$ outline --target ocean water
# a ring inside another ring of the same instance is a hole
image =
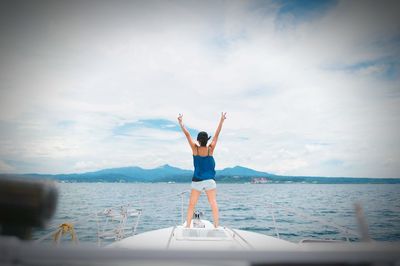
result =
[[[343,240],[347,237],[352,241],[359,241],[358,235],[347,234],[331,226],[314,221],[317,219],[345,227],[351,230],[357,231],[357,222],[355,214],[354,203],[361,203],[368,226],[371,238],[380,241],[400,241],[400,184],[293,184],[217,184],[217,201],[219,206],[220,220],[220,225],[275,236],[279,233],[280,238],[294,242],[308,238],[331,239],[338,239]],[[144,183],[59,183],[59,199],[56,213],[48,228],[35,231],[33,238],[37,239],[56,229],[57,225],[67,222],[72,222],[80,242],[97,243],[97,226],[95,214],[108,208],[129,204],[134,207],[143,209],[136,234],[148,231],[181,224],[181,214],[182,200],[179,194],[184,191],[189,191],[190,184]],[[206,195],[202,192],[196,208],[204,213],[203,219],[212,220],[212,213]],[[183,199],[184,217],[186,217],[186,211],[189,198],[189,194],[185,193]]]

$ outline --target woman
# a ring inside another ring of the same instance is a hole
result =
[[[190,134],[183,124],[183,115],[179,114],[178,120],[181,128],[187,139],[192,150],[194,166],[194,174],[192,179],[190,200],[187,214],[186,227],[190,229],[194,208],[203,189],[205,190],[207,197],[212,209],[213,217],[214,227],[218,229],[219,221],[218,207],[216,200],[215,166],[213,155],[223,123],[226,118],[226,112],[221,114],[221,118],[213,139],[211,143],[207,146],[207,143],[210,138],[207,133],[203,131],[198,133],[197,139],[198,143],[195,143],[191,137]]]

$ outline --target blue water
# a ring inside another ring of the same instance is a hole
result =
[[[307,238],[344,239],[347,235],[332,227],[323,225],[316,222],[312,222],[300,215],[292,213],[281,208],[289,208],[295,210],[301,214],[332,222],[348,228],[357,231],[357,224],[355,216],[354,203],[358,202],[362,205],[369,228],[371,238],[382,241],[400,241],[400,184],[254,184],[218,184],[217,191],[217,198],[220,214],[220,225],[276,236],[276,232],[271,214],[273,213],[276,219],[277,230],[281,238],[294,242]],[[59,188],[59,197],[58,208],[49,228],[34,232],[34,238],[36,239],[55,229],[56,225],[66,222],[77,222],[74,227],[81,242],[96,243],[97,226],[93,214],[110,207],[118,206],[129,203],[138,208],[143,208],[143,213],[137,231],[139,233],[171,226],[181,223],[181,197],[177,194],[189,189],[189,184],[143,183],[60,183]],[[204,212],[203,218],[212,221],[212,213],[205,194],[203,192],[196,207]],[[185,193],[184,200],[184,218],[189,197]],[[283,207],[278,209],[267,206],[268,202]],[[358,236],[348,235],[351,241],[359,241]]]

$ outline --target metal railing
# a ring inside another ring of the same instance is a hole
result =
[[[287,213],[291,213],[304,218],[312,222],[317,222],[322,225],[331,227],[336,229],[345,236],[346,241],[350,241],[350,235],[363,239],[370,239],[368,236],[360,237],[360,233],[333,222],[327,221],[318,217],[312,216],[300,210],[287,207],[271,203],[266,203],[265,206],[270,209],[270,213],[273,224],[273,229],[277,238],[281,238],[277,224],[275,212],[278,210],[282,210]],[[109,208],[102,212],[99,212],[95,214],[97,218],[96,221],[98,226],[98,230],[97,234],[98,238],[98,246],[101,242],[100,238],[111,238],[110,233],[114,233],[112,237],[116,240],[119,240],[125,237],[124,229],[126,229],[128,215],[127,210],[129,205],[118,206],[122,212],[118,214],[119,222],[117,228],[106,230],[101,230],[99,223],[99,216],[106,216],[105,226],[114,218],[111,212],[106,213],[107,210],[111,210],[113,208]],[[163,199],[179,196],[181,197],[180,216],[180,223],[183,224],[185,220],[184,215],[184,199],[185,195],[190,193],[190,190],[185,190],[177,194],[173,194],[160,198]],[[138,215],[136,221],[132,227],[132,235],[135,235],[139,222],[140,217],[142,213],[142,209],[135,209]],[[49,237],[54,235],[59,229],[57,229],[34,241],[38,243]],[[89,219],[81,219],[72,225],[76,225],[88,220]],[[364,217],[357,217],[359,221],[365,222]],[[367,235],[368,233],[364,231],[363,235]],[[225,194],[220,192],[218,193],[223,195]],[[141,201],[142,204],[147,201]],[[125,215],[122,211],[125,210]],[[123,206],[127,207],[124,209]]]
[[[116,241],[122,240],[124,238],[129,235],[135,235],[140,218],[142,213],[142,209],[136,208],[132,208],[128,203],[128,205],[117,207],[119,208],[108,208],[101,212],[96,212],[97,234],[97,242],[100,247],[102,239],[107,240],[113,239]],[[136,220],[130,228],[129,224],[129,218],[136,218]]]
[[[349,235],[353,235],[354,236],[359,237],[359,233],[358,232],[337,224],[333,222],[327,221],[323,219],[313,216],[299,210],[297,210],[279,205],[270,203],[266,203],[266,206],[270,208],[283,210],[284,212],[295,214],[299,216],[307,219],[311,221],[317,222],[325,226],[328,226],[336,229],[343,233],[346,239],[346,241],[349,241]],[[274,226],[275,231],[278,238],[279,238],[279,235],[277,226],[275,220],[274,212],[275,211],[271,210],[271,215],[273,220]]]
[[[357,231],[347,228],[346,227],[324,219],[310,215],[302,211],[287,207],[271,203],[264,204],[270,209],[270,214],[272,219],[274,232],[277,238],[280,239],[280,235],[277,224],[276,220],[275,211],[278,210],[282,210],[288,213],[294,214],[298,216],[302,217],[312,222],[317,222],[322,225],[334,228],[338,230],[339,232],[343,234],[347,242],[351,241],[350,240],[350,235],[358,238],[370,240],[370,238],[366,236],[362,237]],[[181,224],[183,224],[184,220],[183,212],[184,208],[184,195],[190,192],[190,190],[186,190],[179,193],[178,195],[181,196]],[[363,217],[360,218],[360,215],[357,215],[358,220],[360,225],[360,221],[364,224],[363,228],[365,228],[365,218]],[[362,207],[358,205],[360,204],[356,204],[356,209]],[[368,232],[364,231],[363,235],[368,235]],[[218,193],[223,195],[225,194],[220,192]]]
[[[120,206],[112,207],[88,216],[82,218],[76,221],[65,223],[58,225],[54,224],[49,228],[56,228],[56,229],[33,241],[36,244],[52,237],[55,244],[59,245],[62,237],[66,233],[70,233],[75,243],[79,242],[78,236],[75,232],[76,225],[86,224],[94,218],[97,226],[97,246],[101,245],[102,240],[108,240],[113,239],[117,241],[122,239],[129,235],[135,235],[136,233],[140,218],[143,210],[139,208],[132,208],[132,204],[126,204]],[[136,221],[132,221],[132,226],[129,226],[129,221],[136,217]]]

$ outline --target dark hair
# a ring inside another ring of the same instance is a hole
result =
[[[206,146],[208,141],[211,137],[211,136],[209,137],[207,133],[207,132],[202,131],[198,133],[197,139],[199,142],[201,146]]]

